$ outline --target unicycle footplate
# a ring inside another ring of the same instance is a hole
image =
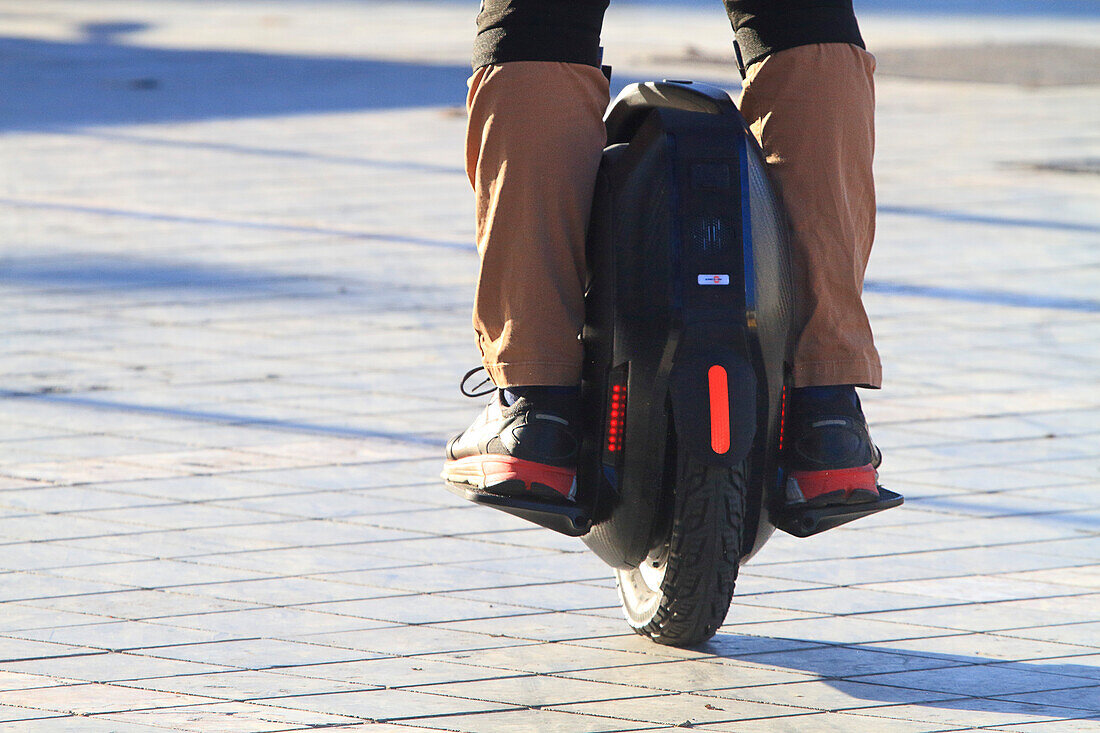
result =
[[[785,506],[774,511],[771,518],[778,529],[800,538],[808,537],[875,513],[899,506],[903,503],[902,495],[879,486],[879,501],[821,506]]]
[[[480,490],[470,485],[446,481],[446,485],[451,492],[471,502],[500,510],[522,519],[569,536],[578,537],[587,533],[592,526],[591,511],[585,507],[577,504],[562,502],[560,503],[522,497],[497,495]]]

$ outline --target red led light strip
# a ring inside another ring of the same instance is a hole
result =
[[[625,388],[619,384],[612,385],[610,409],[608,420],[607,443],[607,451],[616,452],[622,449],[625,415]]]
[[[779,431],[779,442],[778,449],[782,450],[784,442],[785,416],[786,408],[786,385],[784,385],[781,392],[781,409]]]

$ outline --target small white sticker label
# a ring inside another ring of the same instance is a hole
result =
[[[698,277],[698,285],[728,285],[730,281],[729,275],[723,274],[700,274]]]

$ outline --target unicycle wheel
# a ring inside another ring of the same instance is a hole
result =
[[[636,569],[616,570],[620,599],[628,622],[636,632],[658,643],[675,646],[692,646],[710,639],[725,619],[732,599],[742,544],[747,478],[745,463],[733,468],[707,466],[694,460],[682,450],[677,450],[673,514],[665,542],[659,544]]]

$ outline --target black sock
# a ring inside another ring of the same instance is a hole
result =
[[[502,389],[505,404],[511,406],[522,397],[535,403],[568,401],[580,397],[580,386],[539,386],[510,386]]]
[[[829,385],[827,386],[819,386],[796,388],[792,396],[805,403],[831,403],[841,399],[847,398],[854,407],[859,405],[854,385]]]

